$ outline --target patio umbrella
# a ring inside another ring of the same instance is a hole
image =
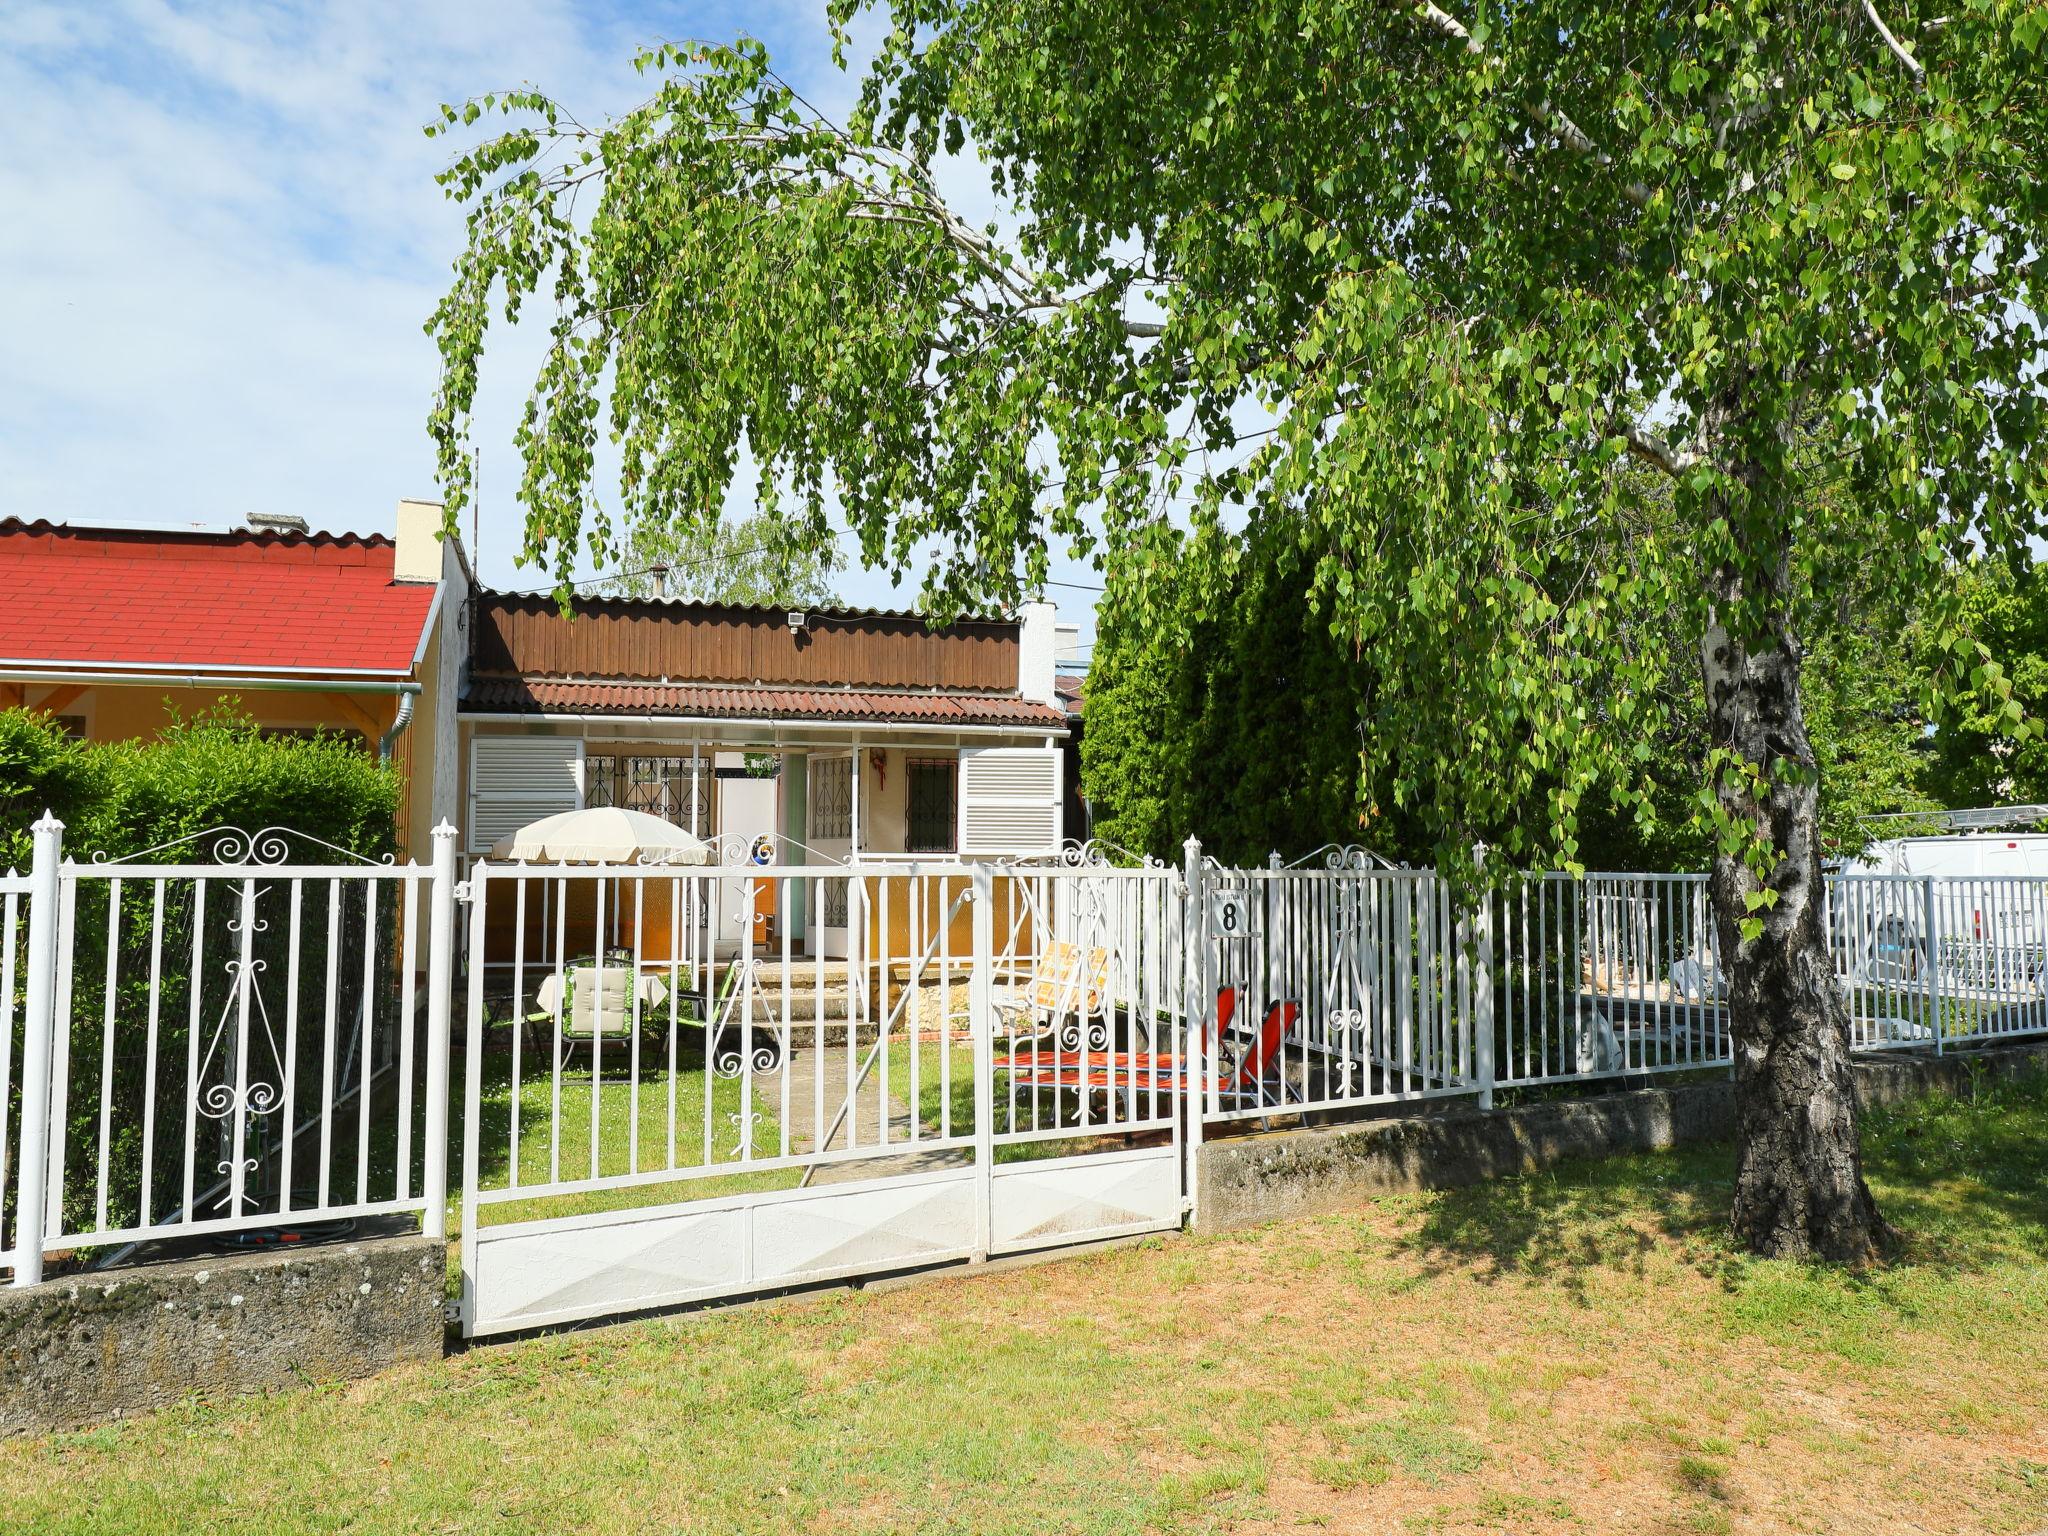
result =
[[[491,860],[619,864],[703,864],[710,861],[709,845],[689,832],[653,815],[617,807],[597,807],[560,813],[534,822],[497,841],[490,850]]]

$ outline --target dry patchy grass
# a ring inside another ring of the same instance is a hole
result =
[[[1870,1127],[1873,1176],[1910,1246],[1899,1262],[1861,1275],[1753,1261],[1730,1252],[1720,1235],[1730,1161],[1724,1149],[1579,1165],[1474,1191],[1378,1201],[1348,1216],[1104,1253],[1021,1272],[515,1343],[359,1384],[173,1411],[142,1422],[0,1448],[0,1524],[33,1531],[964,1532],[2028,1532],[2048,1523],[2048,1380],[2039,1367],[2048,1309],[2048,1085],[2039,1082],[1896,1111]]]

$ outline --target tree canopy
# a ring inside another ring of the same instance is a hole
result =
[[[469,495],[468,429],[489,325],[540,299],[553,334],[520,430],[528,554],[568,576],[585,549],[605,561],[616,530],[592,483],[601,431],[617,444],[624,515],[683,526],[713,515],[747,455],[792,517],[818,528],[837,505],[871,563],[924,571],[935,610],[1028,591],[1046,577],[1049,543],[1168,559],[1183,529],[1219,530],[1255,549],[1292,548],[1333,636],[1373,662],[1373,716],[1361,770],[1462,869],[1479,828],[1499,828],[1503,861],[1578,860],[1580,811],[1593,792],[1648,800],[1653,741],[1670,723],[1649,616],[1699,643],[1707,735],[1702,771],[1741,1108],[1734,1230],[1760,1251],[1866,1258],[1885,1233],[1859,1171],[1844,1012],[1821,933],[1819,783],[1801,675],[1813,607],[1849,582],[1886,601],[1926,592],[1951,691],[1975,690],[2003,729],[2023,723],[2009,683],[1930,578],[1980,551],[2019,564],[2048,523],[2048,456],[2041,455],[2043,254],[2048,248],[2048,4],[2041,0],[1716,0],[1693,7],[1539,0],[1509,8],[1419,0],[1288,0],[1135,8],[1077,0],[888,0],[889,28],[844,125],[823,118],[749,41],[648,50],[649,99],[597,128],[531,90],[446,108],[437,132],[504,110],[509,126],[460,150],[442,179],[470,219],[449,291],[430,321],[444,367],[431,417],[451,519]],[[972,145],[1003,211],[978,228],[945,198],[944,154]],[[859,3],[834,0],[829,20],[843,48]],[[1638,471],[1664,479],[1669,502],[1645,501]]]
[[[603,584],[612,594],[629,597],[672,597],[755,606],[812,605],[834,598],[834,578],[846,562],[827,532],[821,539],[763,509],[735,521],[699,519],[681,523],[642,521],[629,528],[616,563],[620,569]]]
[[[553,298],[555,338],[522,427],[529,552],[561,570],[618,542],[590,483],[601,429],[621,447],[620,505],[651,524],[693,526],[720,504],[743,447],[803,520],[821,521],[836,496],[868,559],[910,570],[931,537],[946,551],[927,574],[939,605],[1006,595],[1044,575],[1046,540],[1125,547],[1166,537],[1173,516],[1297,544],[1335,634],[1385,659],[1380,705],[1405,753],[1383,764],[1393,793],[1454,836],[1550,786],[1522,853],[1573,852],[1576,809],[1590,784],[1630,773],[1656,712],[1649,657],[1630,653],[1616,621],[1647,601],[1679,600],[1700,624],[1713,582],[1736,633],[1774,644],[1774,606],[1858,571],[1907,587],[1975,542],[2009,554],[2041,523],[2038,357],[2044,8],[1998,0],[1900,10],[1888,35],[1860,5],[1594,8],[1566,0],[1460,20],[1435,5],[1298,3],[1121,14],[1065,0],[903,0],[850,124],[824,121],[750,43],[651,49],[649,101],[597,129],[533,92],[450,108],[446,128],[503,108],[517,121],[457,156],[445,183],[471,210],[471,238],[433,325],[446,365],[435,416],[452,517],[468,492],[463,444],[487,324],[531,298]],[[941,196],[935,157],[970,140],[1008,203],[1009,228],[970,228]],[[1622,464],[1630,457],[1671,478],[1682,538],[1632,546]],[[1587,732],[1577,696],[1600,676],[1642,695],[1605,733]],[[1816,516],[1801,493],[1820,460],[1857,489],[1854,513]],[[1795,419],[1826,447],[1802,461],[1789,445]]]
[[[1366,777],[1364,738],[1381,728],[1374,712],[1376,658],[1336,639],[1309,596],[1310,571],[1213,532],[1189,537],[1145,579],[1155,587],[1151,609],[1124,600],[1123,584],[1137,579],[1112,562],[1088,682],[1081,776],[1095,835],[1116,846],[1170,861],[1190,832],[1227,863],[1261,862],[1273,850],[1292,860],[1330,843],[1361,843],[1397,861],[1427,863],[1433,852],[1427,828],[1416,817],[1390,813],[1385,788]],[[1831,856],[1855,855],[1889,825],[1871,818],[1998,802],[1993,787],[2032,785],[2033,743],[1987,751],[1995,726],[1976,705],[1953,711],[1930,736],[1926,701],[1937,692],[1920,625],[1908,607],[1849,592],[1816,610],[1804,671],[1809,727],[1821,769],[1820,827]],[[1660,652],[1664,726],[1651,738],[1643,798],[1590,791],[1580,817],[1580,847],[1589,869],[1704,871],[1714,848],[1699,771],[1710,741],[1695,640],[1667,621],[1652,628]],[[2048,662],[2034,645],[1987,624],[1979,630],[2010,663],[2016,692],[2033,714],[2048,709],[2031,685]],[[1595,718],[1612,711],[1613,700],[1593,696]]]

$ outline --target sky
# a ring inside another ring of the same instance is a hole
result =
[[[761,37],[786,75],[829,112],[852,97],[855,82],[830,65],[822,0],[724,4],[593,3],[589,0],[366,0],[186,3],[149,0],[0,0],[0,100],[8,104],[12,149],[0,170],[0,515],[105,522],[228,525],[257,512],[296,512],[318,529],[390,532],[398,498],[437,495],[425,421],[436,377],[435,349],[423,329],[462,242],[462,215],[433,182],[451,147],[421,132],[441,103],[529,83],[565,101],[586,121],[630,108],[648,93],[630,63],[636,47],[659,39]],[[548,584],[543,572],[514,567],[519,524],[512,428],[538,353],[537,336],[518,335],[488,370],[477,430],[483,480],[475,554],[485,582],[515,589]],[[841,576],[842,597],[860,604],[906,605],[915,594],[857,566]],[[1093,592],[1069,585],[1047,593],[1091,639]],[[972,206],[987,192],[973,164],[953,167],[948,188]],[[1084,586],[1100,578],[1066,561],[1052,574]]]

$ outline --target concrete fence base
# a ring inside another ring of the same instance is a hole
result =
[[[193,1393],[230,1394],[365,1376],[398,1364],[442,1358],[445,1243],[414,1235],[297,1250],[223,1256],[58,1279],[0,1292],[0,1433],[40,1432],[96,1423],[171,1404]]]
[[[1205,1142],[1199,1151],[1196,1228],[1205,1232],[1226,1231],[1276,1219],[1345,1210],[1372,1196],[1461,1186],[1541,1170],[1566,1159],[1658,1150],[1728,1138],[1734,1127],[1733,1084],[1723,1082],[1612,1093],[1596,1098],[1548,1101],[1488,1112],[1470,1109]],[[2007,1076],[2048,1067],[2048,1042],[1932,1057],[1894,1055],[1857,1060],[1858,1099],[1868,1106],[1933,1091],[1962,1091],[1979,1075]]]

